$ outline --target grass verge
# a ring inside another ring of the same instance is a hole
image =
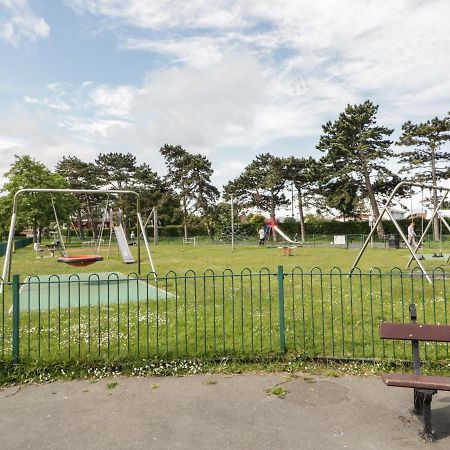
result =
[[[143,377],[162,376],[183,376],[203,373],[214,374],[267,373],[299,373],[323,376],[332,376],[336,377],[349,375],[372,376],[389,371],[412,371],[412,365],[410,361],[387,360],[372,360],[313,358],[307,358],[295,355],[281,355],[275,354],[263,356],[165,360],[160,358],[136,360],[94,360],[84,361],[68,360],[60,362],[23,361],[19,364],[8,361],[0,361],[0,386],[36,383],[46,383],[61,380],[66,381],[80,379],[96,380],[118,376],[139,376]],[[422,364],[423,373],[450,375],[450,364],[439,362],[431,362]],[[307,376],[308,380],[313,379]]]

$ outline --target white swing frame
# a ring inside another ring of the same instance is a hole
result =
[[[140,197],[137,192],[129,190],[113,190],[91,189],[57,189],[35,188],[19,189],[14,195],[12,212],[5,258],[3,267],[2,278],[0,282],[0,294],[3,290],[4,282],[10,281],[10,276],[14,243],[14,238],[17,215],[17,200],[20,195],[26,193],[52,193],[75,194],[110,195],[111,194],[125,194],[134,195],[136,199],[137,229],[140,229],[142,234],[152,270],[153,273],[156,273],[149,243],[146,234],[140,211]],[[141,262],[140,239],[140,233],[137,233],[137,253],[138,275],[141,275]]]
[[[400,182],[395,187],[385,204],[379,216],[375,222],[360,251],[359,252],[350,270],[348,275],[351,276],[369,243],[384,215],[387,214],[396,228],[401,238],[410,252],[411,253],[411,257],[406,267],[408,268],[413,260],[415,260],[422,273],[430,284],[432,283],[431,277],[417,256],[417,250],[420,246],[428,230],[437,214],[442,217],[439,211],[445,199],[450,191],[450,188],[440,186],[411,182]],[[417,187],[424,189],[438,190],[445,193],[434,210],[428,224],[419,240],[415,249],[409,242],[403,231],[389,210],[389,207],[398,191],[404,186]],[[450,226],[445,222],[447,227],[450,232]]]
[[[449,192],[448,189],[438,203],[436,208],[433,212],[429,221],[427,225],[423,231],[418,242],[417,241],[417,245],[416,254],[418,249],[419,249],[423,243],[424,240],[429,229],[432,225],[436,215],[440,218],[442,222],[446,224],[446,228],[450,230],[450,228],[448,224],[442,216],[439,211],[441,208]],[[413,257],[411,256],[406,266],[408,269],[413,259]],[[440,238],[442,242],[442,232],[440,232]],[[449,259],[448,257],[446,263]],[[441,188],[436,188],[439,189]]]

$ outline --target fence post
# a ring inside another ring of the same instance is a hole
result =
[[[19,301],[20,279],[19,275],[15,274],[12,278],[13,298],[13,305],[12,328],[12,353],[13,361],[17,363],[19,360],[19,327],[20,323],[19,321],[20,313],[19,306],[20,302]]]
[[[278,266],[278,285],[279,307],[279,330],[280,348],[280,352],[284,353],[286,352],[285,341],[285,322],[284,299],[284,273],[283,266]]]

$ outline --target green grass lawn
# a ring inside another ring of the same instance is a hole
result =
[[[75,283],[68,290],[72,300],[67,303],[60,302],[61,308],[49,308],[49,287],[45,281],[39,289],[38,307],[31,305],[37,298],[27,299],[26,289],[21,299],[20,330],[21,355],[47,359],[82,358],[88,355],[105,358],[126,356],[132,358],[156,355],[177,356],[228,354],[265,354],[280,350],[280,336],[279,279],[276,274],[279,265],[284,267],[284,303],[286,346],[288,351],[317,355],[370,358],[404,354],[405,347],[382,343],[377,336],[378,321],[388,319],[407,320],[408,304],[413,301],[419,305],[420,317],[430,322],[447,322],[447,295],[446,280],[441,276],[430,286],[423,278],[408,276],[405,268],[409,255],[406,249],[367,249],[359,265],[363,272],[373,272],[369,277],[358,272],[350,279],[346,276],[359,250],[311,246],[295,248],[293,256],[283,256],[283,250],[277,247],[239,246],[234,249],[224,245],[181,246],[171,243],[152,247],[153,258],[159,279],[148,277],[148,284],[156,287],[157,298],[151,298],[145,293],[129,295],[127,289],[119,291],[113,286],[107,293],[106,304],[94,283],[86,302],[86,290]],[[20,274],[22,282],[30,275],[113,272],[127,274],[137,271],[137,264],[128,265],[123,263],[115,248],[107,259],[107,249],[101,250],[104,260],[88,267],[78,268],[59,263],[49,253],[37,258],[31,247],[16,251],[13,257],[11,274]],[[11,287],[2,294],[0,349],[3,355],[11,355]],[[428,269],[440,265],[447,271],[447,264],[441,259],[423,261]],[[142,274],[150,272],[150,264],[142,247]],[[86,254],[87,249],[71,248],[69,254]],[[61,277],[61,283],[67,283],[67,277]],[[396,266],[406,273],[402,276]]]
[[[207,245],[187,246],[163,243],[151,248],[156,271],[161,276],[172,270],[180,275],[191,269],[200,274],[209,269],[219,274],[226,268],[238,273],[245,267],[257,273],[261,268],[267,268],[271,271],[276,271],[277,266],[281,265],[288,271],[295,267],[300,267],[306,272],[317,266],[325,273],[336,267],[347,273],[358,253],[358,249],[350,249],[316,246],[306,246],[293,249],[293,256],[283,256],[282,249],[276,247],[238,246],[233,250],[227,245]],[[100,253],[106,259],[93,265],[81,268],[58,263],[56,257],[52,258],[49,252],[45,252],[43,258],[37,258],[31,246],[18,250],[13,255],[11,274],[20,274],[22,279],[29,275],[52,274],[64,274],[82,272],[115,272],[128,273],[137,271],[137,264],[126,264],[122,262],[117,250],[113,246],[109,258],[107,248],[103,248]],[[406,249],[373,249],[367,248],[358,266],[364,271],[377,267],[386,273],[395,267],[405,270],[410,254]],[[429,271],[438,266],[448,270],[449,266],[446,262],[446,258],[427,259],[422,263]],[[147,273],[151,270],[145,248],[141,247],[142,273]],[[88,248],[70,248],[68,253],[72,255],[90,253]],[[131,247],[133,254],[137,254],[137,247]],[[427,249],[423,251],[431,255],[432,251]],[[3,267],[4,256],[0,260]]]

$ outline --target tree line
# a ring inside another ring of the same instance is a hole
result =
[[[4,176],[6,180],[0,200],[0,230],[3,234],[8,229],[14,192],[23,188],[53,188],[134,190],[140,194],[142,214],[145,218],[156,205],[161,225],[183,225],[186,238],[191,224],[203,224],[213,239],[215,223],[229,224],[229,201],[232,196],[236,211],[256,209],[275,217],[278,210],[291,204],[292,200],[286,192],[291,188],[295,193],[295,203],[299,217],[301,240],[305,239],[305,209],[314,207],[317,211],[336,210],[345,218],[353,218],[369,210],[375,221],[380,213],[378,206],[401,180],[435,184],[449,177],[449,153],[443,145],[450,140],[450,115],[415,124],[409,121],[403,124],[401,135],[395,144],[403,150],[397,153],[392,150],[394,143],[391,137],[394,130],[379,124],[377,118],[378,106],[368,100],[360,104],[347,106],[337,118],[324,124],[316,149],[320,152],[318,158],[293,156],[279,157],[267,153],[257,155],[235,179],[229,181],[221,191],[210,182],[213,171],[211,162],[203,155],[190,152],[179,145],[165,145],[159,150],[165,161],[167,175],[161,176],[147,164],[139,164],[132,153],[100,153],[94,162],[84,162],[76,156],[63,157],[52,171],[42,163],[29,156],[16,156],[14,162]],[[103,201],[108,201],[134,224],[135,207],[125,194],[109,199],[94,197],[88,194],[74,196],[54,195],[50,202],[48,196],[37,193],[20,197],[18,227],[32,227],[35,237],[55,220],[54,211],[66,223],[70,223],[83,234],[83,224],[92,224],[89,228],[95,236],[97,222],[105,207]],[[402,167],[398,172],[391,171],[388,166],[395,158]],[[433,206],[438,204],[437,192],[432,191],[430,201]],[[377,230],[379,235],[385,235],[381,222]]]

